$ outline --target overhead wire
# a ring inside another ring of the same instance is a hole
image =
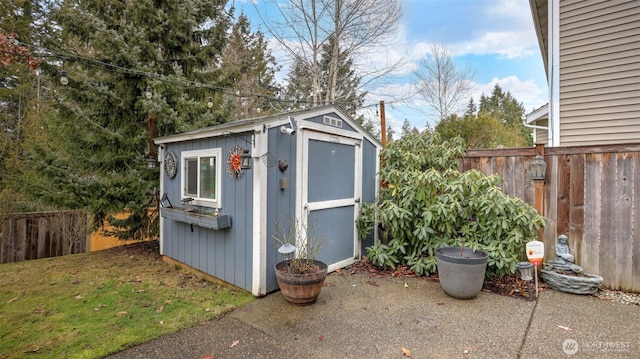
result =
[[[273,103],[300,105],[312,105],[311,101],[291,99],[285,99],[269,94],[246,91],[235,88],[206,84],[175,75],[164,75],[153,72],[125,67],[106,62],[77,54],[52,50],[44,47],[30,44],[14,39],[16,44],[36,50],[38,53],[29,55],[14,53],[9,53],[17,56],[24,56],[44,58],[56,58],[64,62],[72,61],[87,67],[97,68],[109,72],[133,75],[157,80],[168,83],[173,85],[198,89],[205,89],[215,91],[219,91],[227,95],[239,98],[254,97],[261,98]],[[357,109],[365,109],[377,105],[377,103],[359,106]],[[348,103],[334,100],[331,104],[343,105]],[[274,92],[281,92],[280,88],[276,87]],[[390,101],[390,103],[399,102],[404,100]],[[2,50],[4,54],[9,52]]]

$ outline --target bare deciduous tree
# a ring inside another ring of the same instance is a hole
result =
[[[471,90],[474,73],[469,64],[462,68],[457,67],[453,60],[453,56],[450,50],[444,45],[434,44],[431,48],[431,52],[418,62],[419,68],[414,73],[417,78],[417,90],[419,95],[427,102],[428,106],[434,109],[437,113],[438,121],[453,114],[463,106],[465,102],[469,99]]]
[[[277,42],[296,62],[305,66],[308,72],[313,91],[313,107],[323,101],[329,103],[336,100],[339,60],[339,55],[356,58],[372,47],[382,49],[397,31],[400,12],[398,1],[391,0],[293,0],[283,3],[274,0],[270,8],[278,9],[278,16],[261,15],[263,23]],[[332,55],[325,98],[320,98],[320,55],[323,45],[328,44],[332,35],[338,41],[333,41]],[[367,73],[359,74],[361,78],[374,77],[378,78],[400,66],[399,61],[388,65],[381,69],[373,69]],[[370,80],[363,83],[367,84]]]
[[[50,224],[51,222],[51,227],[61,235],[63,240],[63,248],[67,251],[62,255],[72,254],[76,253],[77,247],[80,246],[80,242],[86,241],[89,233],[89,222],[86,211],[78,210],[76,211],[62,211],[50,212],[46,217]]]

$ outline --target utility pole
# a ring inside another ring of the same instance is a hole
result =
[[[386,144],[386,124],[385,115],[384,100],[380,100],[380,114],[381,134],[381,142],[383,146],[383,148]]]

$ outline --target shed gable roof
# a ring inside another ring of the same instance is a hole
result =
[[[360,133],[377,146],[382,147],[381,143],[340,108],[333,105],[325,105],[312,108],[246,119],[239,120],[177,134],[157,138],[153,140],[158,145],[162,144],[193,140],[197,139],[221,136],[231,133],[246,132],[254,130],[259,126],[276,125],[288,123],[288,116],[307,118],[318,116],[325,114],[335,113],[343,120],[347,122]]]

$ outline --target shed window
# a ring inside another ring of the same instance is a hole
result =
[[[194,204],[197,205],[215,207],[221,207],[220,189],[221,185],[221,163],[222,161],[220,148],[206,150],[186,151],[181,154],[182,160],[181,162],[184,168],[182,182],[182,198],[190,197],[194,199]]]

